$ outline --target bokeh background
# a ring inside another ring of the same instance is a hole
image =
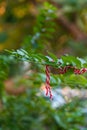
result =
[[[60,90],[61,85],[55,85],[57,90],[54,90],[55,100],[51,101],[47,96],[46,98],[44,93],[45,89],[45,85],[43,84],[45,81],[45,74],[37,74],[39,69],[43,71],[44,67],[39,66],[41,65],[29,64],[27,62],[21,63],[23,62],[17,62],[6,54],[5,49],[11,50],[12,49],[18,49],[22,48],[29,52],[33,49],[35,53],[42,53],[46,55],[48,50],[54,54],[59,58],[61,55],[68,54],[79,57],[87,59],[87,4],[87,0],[28,0],[0,0],[0,46],[1,62],[4,56],[4,64],[2,68],[6,69],[7,74],[6,78],[0,83],[2,87],[1,88],[1,94],[0,99],[1,97],[0,110],[0,130],[59,130],[87,130],[87,122],[86,124],[87,116],[86,118],[87,113],[86,98],[87,98],[86,94],[86,90],[81,91],[75,90],[71,93],[69,86],[63,85],[64,89]],[[51,79],[55,82],[60,82],[55,78]],[[84,81],[87,87],[87,82],[84,78],[82,81],[83,83]],[[72,95],[76,93],[80,99]],[[56,73],[56,70],[52,69],[52,73]],[[1,72],[0,74],[6,76]],[[6,64],[9,66],[6,68]],[[65,104],[62,107],[61,104]],[[70,97],[74,97],[73,99]]]
[[[61,0],[63,1],[57,0],[53,0],[55,1],[47,1],[49,2],[57,8],[57,9],[56,13],[57,17],[54,21],[56,23],[56,27],[54,33],[53,32],[53,37],[49,38],[48,43],[50,47],[50,50],[56,53],[57,54],[68,53],[68,52],[82,57],[86,55],[86,34],[87,30],[86,21],[86,5],[87,1],[85,0],[84,1],[78,0],[79,1],[71,0],[72,1],[66,0]],[[34,26],[36,26],[36,20],[40,12],[40,8],[44,8],[42,4],[46,1],[37,0],[39,1],[31,0],[33,1],[25,0],[9,1],[11,0],[5,1],[4,0],[0,2],[0,50],[6,49],[20,48],[22,45],[24,38],[29,35],[34,34]],[[43,43],[41,44],[45,44],[47,43]]]

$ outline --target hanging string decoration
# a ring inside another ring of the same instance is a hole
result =
[[[46,65],[46,96],[48,96],[49,94],[50,98],[51,100],[52,98],[52,94],[50,84],[50,69],[48,65]]]
[[[58,74],[64,74],[70,69],[72,69],[74,74],[75,74],[79,75],[84,73],[87,72],[87,68],[83,68],[79,69],[73,66],[64,66],[66,67],[62,67],[58,68]],[[48,96],[49,94],[51,100],[53,97],[51,90],[50,83],[50,66],[48,65],[46,65],[46,88],[45,86],[46,90],[46,96]]]
[[[59,60],[54,54],[53,54],[49,52],[48,51],[49,56],[45,56],[41,54],[36,54],[35,52],[35,55],[32,51],[29,53],[26,51],[22,49],[17,50],[15,51],[16,50],[8,51],[7,49],[6,53],[7,52],[17,59],[23,61],[25,60],[30,62],[32,63],[33,61],[36,65],[37,62],[37,64],[39,63],[46,66],[46,88],[45,86],[46,90],[46,96],[50,96],[51,100],[53,98],[52,91],[51,93],[50,78],[50,66],[54,67],[58,69],[58,74],[64,74],[68,72],[70,69],[75,75],[79,75],[84,73],[87,72],[87,68],[84,67],[87,66],[87,61],[84,60],[80,58],[67,55],[62,56]],[[79,64],[79,68],[77,67]],[[68,66],[67,64],[68,62]],[[79,69],[80,68],[82,69]]]

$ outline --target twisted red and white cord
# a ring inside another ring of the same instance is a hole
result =
[[[50,84],[50,69],[48,65],[46,65],[46,96],[49,95],[50,97],[51,100],[52,98],[52,94]]]
[[[87,72],[87,68],[77,69],[75,67],[74,72],[74,74],[82,74],[86,72]]]
[[[58,74],[65,74],[69,69],[73,69],[73,73],[76,74],[82,74],[86,72],[87,72],[87,68],[85,68],[79,69],[73,66],[64,66],[66,67],[62,67],[58,69]],[[49,94],[51,100],[52,98],[52,94],[50,84],[50,70],[49,65],[46,65],[46,88],[45,86],[46,90],[46,96],[48,96]]]
[[[73,69],[73,73],[76,74],[82,74],[86,72],[87,72],[87,68],[78,69],[78,68],[71,66],[64,66],[66,67],[62,67],[58,69],[58,74],[65,74],[69,69]]]

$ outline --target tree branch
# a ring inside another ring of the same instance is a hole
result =
[[[82,31],[75,23],[71,23],[61,12],[61,7],[62,9],[61,5],[51,0],[49,2],[51,3],[59,9],[57,13],[58,18],[57,19],[58,24],[59,24],[65,28],[72,36],[75,40],[80,41],[85,41],[87,38],[87,34]]]
[[[73,38],[79,41],[87,39],[87,34],[86,34],[80,30],[81,29],[77,27],[74,23],[70,23],[66,18],[66,17],[62,15],[57,17],[59,18],[57,19],[58,23],[66,29],[72,36],[73,37],[75,37]]]

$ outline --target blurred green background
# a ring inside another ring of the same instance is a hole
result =
[[[80,56],[82,57],[86,55],[86,41],[87,35],[86,36],[87,29],[86,11],[87,12],[86,6],[87,2],[86,0],[82,1],[80,0],[76,1],[74,0],[68,1],[70,0],[65,0],[59,1],[61,0],[56,0],[52,1],[53,0],[49,1],[55,7],[57,7],[57,9],[55,13],[57,14],[57,18],[54,20],[52,24],[54,23],[56,24],[56,28],[55,26],[53,34],[47,41],[41,44],[46,44],[47,48],[48,49],[58,55],[64,54],[65,53],[69,53]],[[40,19],[38,20],[36,20],[38,16],[40,13],[40,8],[44,8],[42,4],[46,1],[38,0],[31,0],[33,1],[21,0],[12,1],[10,0],[6,1],[2,0],[4,1],[0,1],[0,49],[1,51],[6,48],[7,49],[16,49],[21,47],[24,39],[26,36],[34,34],[35,26],[39,25],[37,24],[36,23],[37,21],[41,22]],[[44,22],[44,26],[48,26],[49,30],[49,31],[53,31],[49,25],[50,24],[45,21]],[[49,14],[50,13],[46,14],[49,15]],[[39,27],[41,23],[40,22]],[[42,18],[41,21],[43,18],[42,16]]]
[[[46,55],[48,51],[52,52],[58,57],[65,54],[69,54],[87,59],[87,0],[45,0],[0,0],[0,50],[1,56],[0,58],[1,62],[0,64],[1,68],[0,69],[0,75],[1,82],[0,80],[1,89],[0,96],[1,100],[0,107],[0,130],[87,130],[87,122],[86,124],[87,116],[86,118],[87,112],[87,107],[86,105],[87,101],[79,98],[72,99],[64,105],[56,108],[52,108],[52,101],[48,98],[47,98],[41,93],[39,89],[41,85],[45,82],[43,74],[41,78],[37,73],[42,71],[44,74],[44,68],[40,65],[33,64],[29,66],[29,63],[28,65],[24,63],[15,61],[14,58],[8,56],[4,50],[6,49],[10,50],[11,49],[18,49],[22,48],[29,52],[32,50],[36,53],[42,53]],[[51,70],[54,74],[56,70],[52,69]],[[6,70],[6,75],[2,70],[2,69]],[[5,61],[2,67],[1,64],[4,60]],[[57,88],[61,87],[59,83],[58,87],[54,84]],[[83,87],[86,86],[82,83]],[[64,84],[63,87],[67,87]],[[86,85],[87,86],[86,80],[85,82]],[[58,80],[55,82],[59,82]],[[84,109],[85,106],[85,111]]]

